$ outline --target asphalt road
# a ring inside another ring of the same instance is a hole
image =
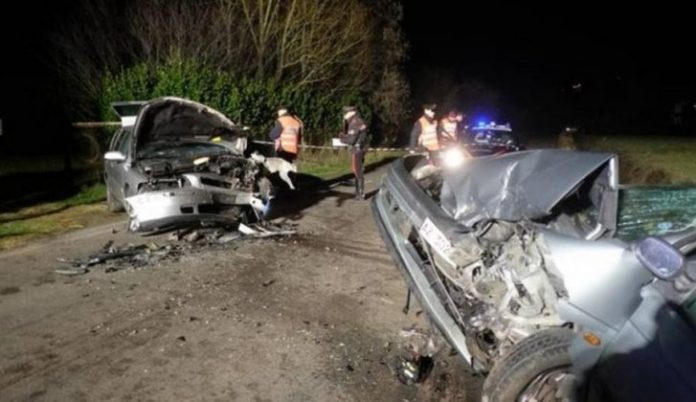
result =
[[[118,244],[166,241],[160,236],[146,238],[126,232],[124,221],[82,230],[0,254],[0,400],[81,401],[105,400],[300,401],[454,401],[477,400],[480,379],[469,374],[464,363],[445,348],[435,359],[435,369],[423,383],[411,386],[398,382],[388,364],[404,353],[402,328],[428,328],[416,305],[408,316],[401,313],[406,287],[383,245],[372,220],[368,202],[352,200],[352,187],[339,184],[329,189],[303,193],[279,207],[277,212],[298,225],[299,234],[288,238],[242,240],[220,248],[195,251],[173,261],[137,269],[127,269],[109,273],[99,266],[84,275],[69,277],[56,274],[58,257],[83,258],[111,240]],[[383,169],[368,174],[367,187],[375,190]]]

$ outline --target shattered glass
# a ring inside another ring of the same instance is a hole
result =
[[[696,226],[696,187],[649,187],[625,187],[620,190],[619,199],[618,237],[627,240],[633,240],[648,235],[658,235],[683,229],[690,226]]]

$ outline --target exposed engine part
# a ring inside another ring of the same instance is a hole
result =
[[[460,323],[468,334],[472,334],[478,357],[485,361],[504,351],[510,345],[536,331],[540,325],[562,325],[557,313],[557,298],[565,292],[560,281],[555,281],[552,271],[548,270],[539,246],[540,240],[535,229],[523,225],[498,221],[491,221],[469,233],[464,233],[453,239],[452,248],[439,252],[433,251],[433,262],[438,271],[444,278],[450,295],[457,306],[464,322]]]

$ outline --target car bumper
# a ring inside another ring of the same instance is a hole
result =
[[[183,188],[148,192],[126,198],[126,206],[130,219],[130,229],[134,231],[150,231],[175,226],[208,223],[233,223],[239,220],[241,211],[237,207],[250,207],[262,214],[267,204],[251,193],[230,191],[220,192],[192,187]]]
[[[408,231],[421,227],[426,218],[442,226],[450,226],[452,222],[447,222],[443,213],[425,194],[412,179],[402,159],[393,163],[383,181],[382,186],[372,202],[372,211],[379,231],[395,263],[405,277],[410,290],[414,293],[432,321],[458,353],[478,371],[483,367],[474,360],[466,344],[466,337],[460,326],[456,323],[443,301],[448,296],[436,285],[440,280],[432,267],[427,266],[425,262],[409,238]]]

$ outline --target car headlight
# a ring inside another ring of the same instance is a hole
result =
[[[461,149],[457,148],[451,148],[443,151],[442,156],[443,164],[448,168],[456,168],[462,165],[465,161],[466,157],[464,153]]]

